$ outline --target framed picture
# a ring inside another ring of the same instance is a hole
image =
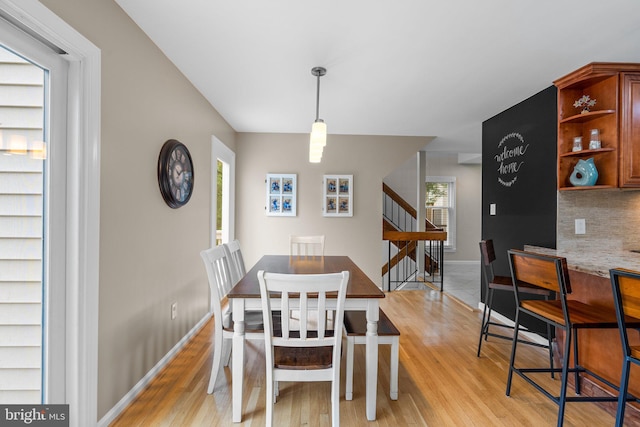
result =
[[[265,182],[266,184],[266,202],[265,211],[267,216],[296,216],[296,174],[267,174]]]
[[[323,216],[330,217],[349,217],[353,216],[353,175],[324,175],[323,182]]]

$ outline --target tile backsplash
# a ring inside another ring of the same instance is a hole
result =
[[[558,191],[557,248],[563,250],[595,250],[599,251],[640,250],[640,191],[613,189],[609,190]],[[586,227],[586,234],[575,235],[575,219],[585,219]]]

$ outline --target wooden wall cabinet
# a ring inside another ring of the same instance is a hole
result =
[[[579,190],[605,188],[640,188],[640,64],[630,63],[591,63],[553,82],[558,90],[558,147],[557,172],[559,190]],[[598,172],[598,179],[595,186],[573,186],[570,181],[570,177],[579,159],[593,158]],[[574,108],[574,103],[584,95],[596,100],[596,104],[586,112],[582,112],[582,108]],[[589,149],[589,142],[592,128],[600,131],[601,149]],[[573,152],[573,139],[578,136],[582,136],[583,150]]]

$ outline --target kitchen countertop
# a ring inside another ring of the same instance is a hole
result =
[[[628,251],[607,251],[603,252],[595,248],[585,252],[581,252],[573,250],[559,250],[530,245],[525,245],[523,250],[549,255],[557,256],[566,258],[568,268],[573,270],[590,274],[609,279],[610,275],[609,270],[613,268],[623,268],[640,272],[640,253]]]

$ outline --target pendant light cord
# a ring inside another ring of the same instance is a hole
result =
[[[316,107],[316,123],[319,119],[319,105],[320,85],[320,75],[318,72],[317,77],[317,88]]]

